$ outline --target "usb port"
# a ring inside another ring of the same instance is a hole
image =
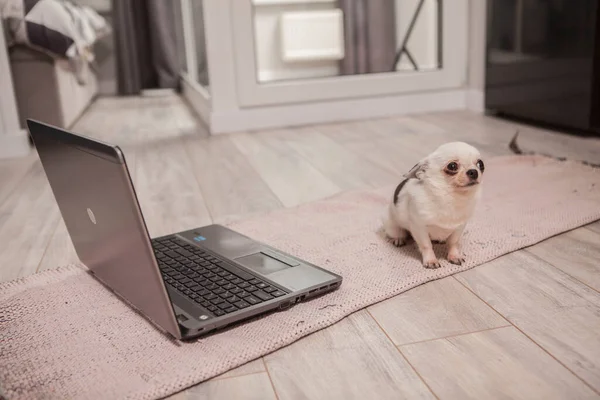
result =
[[[288,301],[289,302],[282,303],[279,307],[280,310],[283,310],[288,308],[289,306],[290,308],[290,302]]]
[[[311,294],[317,291],[319,289],[313,289],[309,291],[309,294]]]

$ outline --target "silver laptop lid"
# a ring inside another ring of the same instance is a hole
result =
[[[170,299],[156,262],[146,227],[122,152],[118,147],[65,131],[36,121],[28,120],[27,124],[61,213],[79,258],[95,275],[102,282],[157,325],[177,338],[182,338]]]

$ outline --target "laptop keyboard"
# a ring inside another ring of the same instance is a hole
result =
[[[156,257],[165,282],[181,294],[190,299],[209,311],[215,316],[222,316],[288,294],[282,290],[210,254],[176,237],[169,237],[152,240]]]

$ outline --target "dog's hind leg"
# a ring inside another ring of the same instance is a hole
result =
[[[397,247],[404,246],[407,242],[409,238],[409,232],[398,225],[390,218],[386,218],[384,221],[384,231],[389,242],[393,244]]]

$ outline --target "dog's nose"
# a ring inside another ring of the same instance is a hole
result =
[[[471,169],[466,172],[466,173],[468,177],[472,180],[476,180],[478,177],[478,171],[475,169]]]

